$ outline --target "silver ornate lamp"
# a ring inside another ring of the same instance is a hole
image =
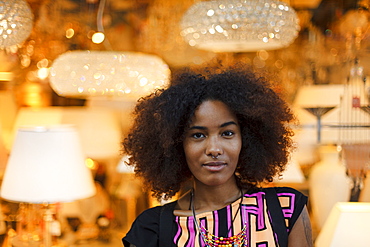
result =
[[[68,97],[85,98],[93,97],[118,98],[122,97],[136,99],[149,93],[158,88],[163,88],[168,87],[170,71],[168,65],[164,63],[162,59],[154,55],[135,52],[101,51],[90,51],[75,51],[67,52],[61,55],[54,61],[50,70],[50,84],[57,94]]]
[[[30,34],[32,30],[33,22],[33,15],[29,6],[27,2],[23,0],[0,0],[0,47],[1,49],[22,43],[23,41],[27,39]]]
[[[202,50],[206,50],[216,52],[247,52],[261,50],[271,50],[283,48],[291,44],[297,36],[300,28],[298,19],[295,11],[287,4],[283,2],[272,0],[214,0],[212,1],[200,1],[190,7],[183,17],[181,23],[182,30],[181,34],[190,45]]]

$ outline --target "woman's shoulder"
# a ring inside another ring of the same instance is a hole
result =
[[[279,199],[280,203],[286,204],[288,203],[293,206],[294,205],[298,206],[298,208],[303,208],[303,206],[307,204],[308,198],[305,194],[298,190],[290,187],[268,187],[264,188],[260,188],[255,190],[255,193],[262,193],[266,195],[264,196],[268,196],[268,195],[272,196],[276,195]]]
[[[301,191],[298,191],[298,190],[291,187],[256,187],[247,191],[245,194],[265,193],[275,193],[279,195],[284,194],[284,193],[287,194],[304,195]]]
[[[276,192],[278,197],[285,197],[292,198],[294,197],[296,202],[300,202],[303,204],[307,204],[308,198],[309,197],[302,192],[296,189],[289,187],[275,187]]]
[[[172,211],[177,202],[172,202],[161,206],[157,206],[147,209],[140,213],[133,223],[127,235],[123,238],[123,242],[125,246],[130,246],[129,243],[133,244],[136,246],[158,246],[157,244],[159,236],[160,228],[160,221],[171,219]]]
[[[157,221],[163,211],[168,211],[172,212],[177,202],[178,201],[174,201],[172,202],[166,203],[166,204],[153,207],[149,208],[145,210],[141,213],[139,215],[137,218],[137,220],[143,220],[148,221],[153,220]]]
[[[278,204],[274,203],[272,199],[268,201],[267,200],[268,204],[274,208],[280,207],[282,212],[285,219],[286,227],[291,230],[301,213],[304,208],[307,204],[308,197],[301,192],[296,189],[289,187],[273,187],[271,188],[266,188],[262,190],[266,193],[276,194],[278,200]]]
[[[275,191],[278,196],[287,195],[291,194],[297,196],[305,196],[302,192],[294,188],[290,187],[266,187],[268,188],[263,188],[260,190],[264,192],[271,191]]]

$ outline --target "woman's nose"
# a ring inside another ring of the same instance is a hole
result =
[[[217,137],[210,137],[208,140],[206,150],[206,155],[208,156],[217,157],[222,154],[222,146],[220,142]]]

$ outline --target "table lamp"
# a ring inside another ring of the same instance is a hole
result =
[[[350,76],[346,84],[340,108],[339,127],[340,132],[339,139],[339,143],[342,148],[342,155],[344,163],[346,166],[348,175],[352,180],[353,188],[352,186],[350,201],[354,202],[359,201],[360,196],[369,167],[368,164],[370,160],[370,116],[367,110],[369,104],[368,93],[369,86],[366,82],[366,78],[364,74],[364,69],[355,58],[355,64],[351,67]]]
[[[35,204],[44,204],[46,207],[43,215],[45,227],[43,233],[44,246],[47,247],[51,246],[50,224],[52,215],[47,205],[59,202],[68,202],[93,196],[95,193],[95,188],[91,172],[85,165],[85,158],[81,147],[78,133],[72,125],[57,125],[53,126],[46,126],[20,127],[17,132],[5,171],[0,194],[3,199],[15,202],[19,202]]]
[[[333,208],[317,238],[315,244],[316,247],[346,247],[348,246],[365,247],[369,246],[370,238],[368,222],[370,221],[370,203],[354,202],[338,202]]]
[[[316,130],[317,144],[337,142],[338,138],[338,130],[325,128],[330,124],[337,122],[337,114],[332,114],[340,104],[340,99],[343,94],[344,88],[343,84],[332,84],[328,85],[310,85],[302,86],[298,91],[294,101],[294,109],[304,129],[308,130],[309,129]],[[330,111],[332,116],[326,117]],[[305,113],[300,109],[304,109]]]
[[[294,104],[297,116],[301,123],[301,133],[316,129],[317,131],[317,144],[321,145],[334,144],[341,146],[343,153],[348,155],[341,155],[346,166],[348,175],[353,181],[353,187],[350,201],[358,201],[364,176],[369,168],[366,165],[369,159],[370,118],[366,96],[363,82],[356,77],[352,78],[345,84],[312,85],[306,86],[302,86],[297,94]],[[301,108],[310,113],[316,117],[317,123],[315,126],[312,116],[308,116],[303,113]],[[313,135],[305,135],[307,139],[301,140],[301,143],[313,143],[311,139]]]

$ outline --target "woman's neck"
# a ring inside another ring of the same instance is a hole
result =
[[[220,209],[230,204],[235,201],[242,196],[242,191],[238,187],[236,183],[228,184],[230,185],[214,186],[208,186],[194,182],[194,187],[192,193],[193,194],[191,198],[194,208],[196,212],[200,212],[211,211],[215,210]]]
[[[180,216],[192,216],[192,206],[197,214],[199,213],[217,210],[223,208],[228,205],[235,201],[242,196],[243,191],[237,186],[236,181],[232,181],[229,183],[217,186],[210,186],[203,184],[198,181],[193,181],[193,189],[187,193],[183,195],[178,199],[177,204],[175,208],[174,214]]]

